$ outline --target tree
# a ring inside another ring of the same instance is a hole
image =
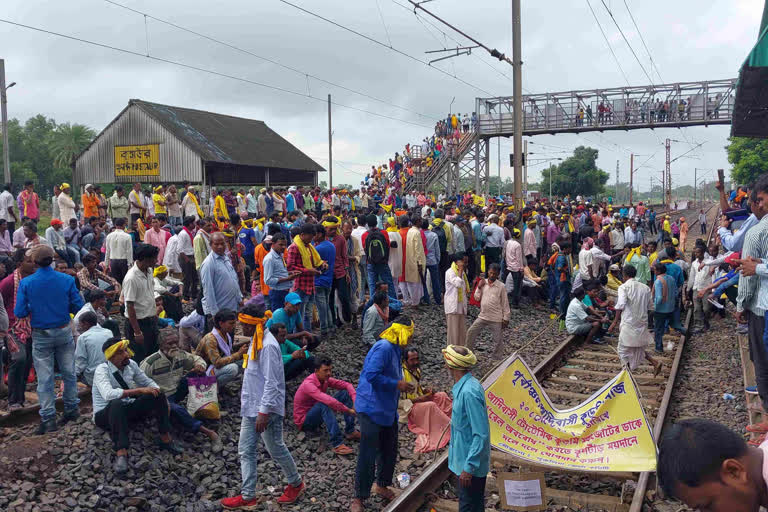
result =
[[[542,172],[543,178],[540,191],[545,194],[549,194],[550,186],[550,172],[551,174],[552,186],[551,190],[554,195],[563,196],[567,194],[587,196],[595,196],[601,194],[604,190],[604,186],[609,178],[609,174],[597,168],[596,161],[598,154],[598,150],[589,147],[579,146],[574,150],[574,154],[557,165],[553,165]]]
[[[50,149],[52,153],[54,165],[61,168],[67,168],[71,166],[77,156],[92,142],[96,135],[95,131],[82,124],[75,124],[65,123],[58,126],[52,134],[50,138]]]
[[[768,165],[768,139],[763,139],[743,137],[729,137],[729,143],[726,147],[728,156],[728,160],[733,166],[731,172],[731,176],[734,181],[739,184],[752,184],[765,170]]]

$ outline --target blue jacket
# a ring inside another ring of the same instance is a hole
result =
[[[402,380],[401,349],[387,340],[381,339],[373,345],[366,356],[356,392],[355,409],[358,413],[363,413],[369,416],[374,423],[383,426],[392,426],[397,420],[397,410],[399,397],[398,382]]]
[[[56,271],[49,267],[38,268],[36,272],[20,281],[14,310],[14,314],[18,319],[30,316],[31,328],[46,329],[68,326],[71,320],[70,313],[77,313],[84,304],[83,300],[76,287],[74,277]]]
[[[489,423],[485,400],[485,392],[479,381],[468,372],[454,385],[452,391],[454,399],[451,420],[451,437],[449,447],[449,468],[454,474],[459,475],[465,471],[476,477],[485,477],[489,471],[490,457],[490,434]]]

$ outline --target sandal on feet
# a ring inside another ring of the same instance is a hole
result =
[[[375,494],[381,497],[387,501],[387,502],[391,501],[396,497],[393,491],[387,487],[383,487],[376,484],[375,483],[371,491]]]
[[[364,511],[364,507],[362,501],[359,499],[354,499],[351,504],[350,507],[350,512],[362,512]]]

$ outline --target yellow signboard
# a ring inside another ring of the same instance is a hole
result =
[[[115,177],[136,176],[159,176],[159,144],[148,144],[146,145],[114,146],[115,154],[114,158],[115,164]]]
[[[490,424],[491,444],[498,449],[533,463],[573,470],[631,472],[651,471],[656,469],[656,449],[651,430],[641,405],[636,387],[628,371],[623,370],[586,401],[575,407],[560,411],[554,407],[524,361],[518,357],[486,391],[486,401]]]

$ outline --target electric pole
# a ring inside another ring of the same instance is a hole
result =
[[[328,140],[329,148],[328,146],[329,162],[329,168],[328,166],[329,174],[329,189],[333,190],[332,164],[332,132],[331,109],[331,94],[328,94]]]
[[[693,206],[696,207],[697,193],[698,184],[697,179],[697,168],[694,168],[694,189]]]
[[[8,125],[7,112],[7,101],[4,59],[0,59],[0,101],[2,138],[4,174],[4,184],[11,184],[10,160],[9,155],[9,150],[8,133],[7,129]]]
[[[619,179],[619,160],[617,160],[616,167],[616,174],[615,191],[615,195],[614,200],[618,205],[619,203],[618,193]]]
[[[523,153],[524,155],[523,163],[524,169],[524,188],[523,195],[526,200],[529,189],[528,188],[528,143],[527,139],[524,143]]]
[[[633,172],[634,174],[633,162],[634,154],[631,154],[630,159],[630,177],[629,188],[630,186],[629,193],[629,202],[631,206],[633,202]]]
[[[513,109],[514,117],[513,130],[514,178],[514,189],[515,199],[519,209],[518,211],[522,209],[524,202],[522,195],[522,159],[523,155],[522,146],[522,131],[523,125],[521,69],[522,62],[521,57],[521,0],[512,0],[512,20],[513,42]]]

